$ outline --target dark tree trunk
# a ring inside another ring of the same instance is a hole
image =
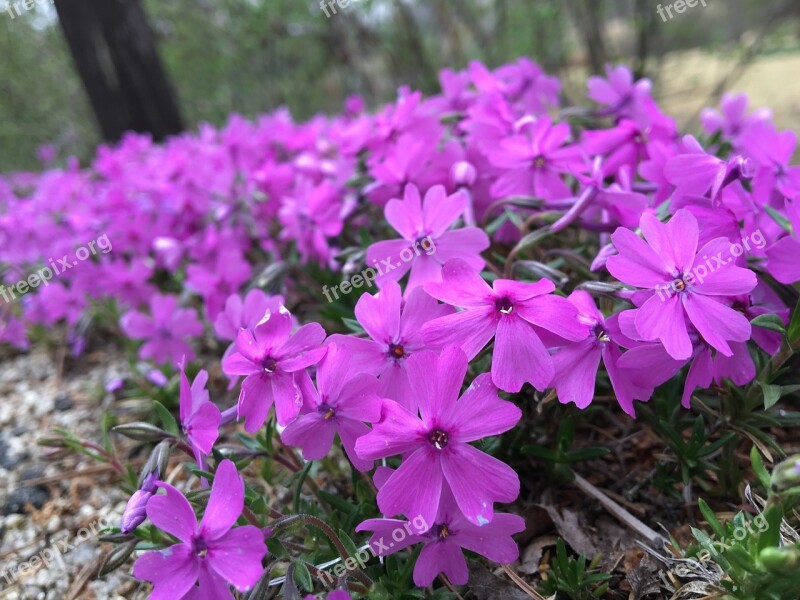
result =
[[[78,72],[83,82],[104,138],[108,141],[118,141],[125,131],[150,132],[157,141],[184,129],[174,93],[158,56],[153,33],[149,26],[140,0],[56,0],[55,3],[63,32],[72,54]]]

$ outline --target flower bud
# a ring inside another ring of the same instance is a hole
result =
[[[774,467],[771,479],[771,489],[773,492],[780,493],[790,489],[800,487],[800,455],[795,455],[780,463]]]
[[[464,187],[472,188],[477,180],[477,171],[473,165],[466,161],[460,161],[452,165],[450,173],[451,180],[455,186],[459,188]]]
[[[136,529],[146,518],[146,506],[149,499],[153,496],[152,492],[139,489],[130,498],[122,515],[120,529],[122,533],[127,534]]]

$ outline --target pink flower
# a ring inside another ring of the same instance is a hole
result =
[[[504,198],[514,196],[533,196],[545,199],[557,199],[569,197],[572,191],[562,178],[562,174],[580,171],[584,168],[579,146],[565,145],[571,136],[569,124],[565,123],[554,124],[549,116],[543,115],[525,128],[523,133],[518,133],[502,140],[497,148],[486,153],[492,164],[500,169],[502,173],[490,190],[495,198]]]
[[[514,470],[500,461],[476,449],[470,442],[505,432],[514,426],[521,417],[521,411],[511,403],[499,399],[488,374],[480,375],[457,401],[468,364],[466,355],[458,348],[448,347],[438,356],[430,351],[419,352],[409,359],[407,366],[411,388],[418,398],[421,416],[417,416],[393,401],[384,401],[381,417],[370,433],[358,439],[355,450],[362,459],[371,460],[402,454],[405,459],[379,491],[377,498],[380,511],[389,516],[403,514],[410,518],[420,517],[427,523],[434,523],[445,485],[452,489],[457,505],[468,521],[476,525],[485,525],[493,520],[493,502],[512,502],[519,493],[519,480]]]
[[[131,338],[146,340],[138,353],[142,359],[152,359],[156,364],[169,363],[176,364],[184,358],[191,362],[194,358],[194,352],[187,342],[187,338],[196,337],[202,334],[203,328],[194,310],[187,308],[179,308],[177,297],[157,295],[150,300],[151,315],[147,316],[137,311],[131,311],[122,316],[120,324],[124,333]]]
[[[410,293],[414,288],[427,282],[441,280],[442,265],[449,259],[460,258],[476,269],[482,269],[485,263],[479,254],[489,246],[488,236],[481,229],[470,227],[448,230],[462,215],[467,207],[468,197],[460,192],[448,197],[443,186],[439,185],[433,187],[425,194],[424,205],[416,186],[410,184],[405,187],[404,200],[395,199],[386,204],[385,215],[390,225],[402,235],[403,239],[380,241],[367,248],[367,263],[378,268],[377,285],[382,288],[387,281],[398,281],[410,271],[406,294]]]
[[[429,346],[423,340],[422,327],[427,321],[454,312],[450,307],[440,304],[420,288],[415,288],[404,303],[399,284],[388,281],[384,288],[374,295],[363,294],[355,306],[355,316],[367,333],[370,339],[360,338],[350,335],[331,335],[329,341],[347,349],[355,369],[378,376],[380,380],[378,395],[395,400],[413,412],[417,410],[417,398],[411,393],[406,366],[409,357]]]
[[[507,564],[514,562],[519,556],[519,550],[511,535],[525,530],[524,518],[513,514],[497,513],[491,523],[479,526],[468,521],[461,513],[450,491],[445,489],[436,519],[426,532],[413,531],[407,521],[396,519],[369,519],[357,525],[356,531],[374,531],[370,539],[370,545],[375,553],[382,557],[399,551],[414,544],[420,543],[425,544],[415,564],[413,576],[415,584],[420,587],[429,587],[439,573],[444,573],[453,585],[465,585],[468,580],[468,568],[462,549],[474,552],[496,563]],[[392,541],[389,547],[383,540],[396,540],[398,530],[411,533],[400,542]]]
[[[630,373],[619,367],[618,362],[622,355],[621,347],[627,347],[616,323],[616,318],[605,319],[590,295],[583,291],[575,291],[567,299],[579,309],[579,321],[590,328],[590,333],[586,339],[561,347],[553,357],[555,374],[552,385],[557,391],[559,401],[563,403],[574,402],[580,408],[585,408],[591,403],[594,396],[597,371],[601,361],[605,367],[618,402],[625,412],[635,418],[634,399],[646,401],[652,396],[653,388],[638,386],[632,379]]]
[[[328,454],[337,433],[340,437],[344,451],[359,471],[367,471],[372,468],[373,462],[359,458],[355,451],[356,440],[371,430],[364,422],[373,423],[380,418],[382,401],[377,392],[379,384],[375,377],[364,373],[352,375],[350,365],[355,362],[348,351],[331,343],[317,370],[317,391],[312,386],[305,395],[305,408],[298,418],[287,426],[281,435],[281,440],[288,445],[302,447],[305,460],[320,460]]]
[[[241,329],[237,338],[237,351],[227,356],[222,363],[223,372],[230,376],[247,376],[242,384],[239,400],[239,416],[245,418],[245,429],[251,433],[256,433],[264,423],[271,406],[275,404],[278,424],[284,427],[297,417],[303,403],[302,389],[308,389],[311,384],[305,368],[319,361],[325,353],[322,343],[326,334],[318,323],[305,324],[292,335],[292,319],[288,311],[283,307],[278,313],[268,313],[254,329]]]
[[[607,267],[611,274],[625,284],[648,290],[641,297],[642,303],[635,313],[635,326],[641,340],[660,340],[673,358],[680,360],[689,358],[692,354],[687,318],[707,343],[726,356],[733,354],[728,342],[748,341],[751,333],[750,323],[743,315],[728,306],[726,298],[750,292],[757,284],[754,272],[733,263],[729,254],[730,242],[727,238],[715,238],[698,250],[699,229],[695,216],[681,208],[666,225],[650,214],[643,214],[640,225],[646,242],[628,229],[618,228],[611,238],[620,254],[608,258]]]
[[[793,202],[786,198],[785,205],[785,212],[791,224],[793,234],[782,238],[770,247],[767,251],[767,269],[780,283],[792,284],[800,280],[800,199]]]
[[[205,456],[211,453],[214,444],[218,437],[221,414],[216,405],[210,401],[209,392],[205,389],[208,379],[208,373],[204,370],[200,370],[193,383],[190,383],[184,369],[183,365],[181,365],[179,412],[182,430],[199,460],[200,456]]]
[[[148,552],[138,558],[134,566],[134,577],[152,582],[154,587],[149,600],[176,600],[198,598],[213,600],[234,600],[227,584],[244,593],[254,586],[263,573],[262,560],[267,553],[263,532],[255,526],[234,527],[244,507],[244,482],[231,461],[225,460],[219,464],[204,515],[199,525],[191,504],[176,488],[163,482],[157,482],[157,486],[165,489],[166,495],[153,496],[147,504],[147,516],[156,527],[177,538],[180,542],[163,550]]]
[[[423,334],[427,343],[438,346],[459,345],[471,360],[494,337],[495,343],[492,361],[492,380],[497,387],[507,392],[518,392],[526,381],[530,383],[542,392],[552,381],[554,374],[553,361],[542,337],[577,341],[585,338],[589,333],[588,327],[577,320],[577,308],[565,299],[551,294],[556,287],[550,280],[544,280],[534,283],[525,283],[502,279],[494,280],[492,288],[469,265],[454,259],[444,267],[442,283],[428,283],[424,289],[435,298],[464,310],[430,321],[423,326]]]

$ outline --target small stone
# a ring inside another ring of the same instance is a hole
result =
[[[54,405],[54,409],[59,412],[63,412],[72,409],[74,405],[72,400],[67,393],[61,393],[56,397]]]
[[[22,514],[26,512],[26,506],[29,504],[38,509],[42,508],[45,502],[49,499],[50,495],[49,491],[44,486],[33,486],[20,488],[10,493],[2,510],[2,514],[5,516],[12,514]]]

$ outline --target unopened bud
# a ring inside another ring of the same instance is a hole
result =
[[[465,187],[471,188],[475,183],[477,179],[477,170],[472,164],[466,161],[460,161],[452,165],[450,173],[450,177],[453,184],[458,188]]]
[[[146,442],[160,441],[172,437],[169,433],[151,424],[143,422],[136,422],[128,424],[120,425],[113,428],[114,431],[134,440]]]
[[[147,503],[153,495],[153,492],[141,489],[135,492],[130,498],[122,515],[120,529],[123,534],[128,534],[137,528],[146,518],[146,509]]]

